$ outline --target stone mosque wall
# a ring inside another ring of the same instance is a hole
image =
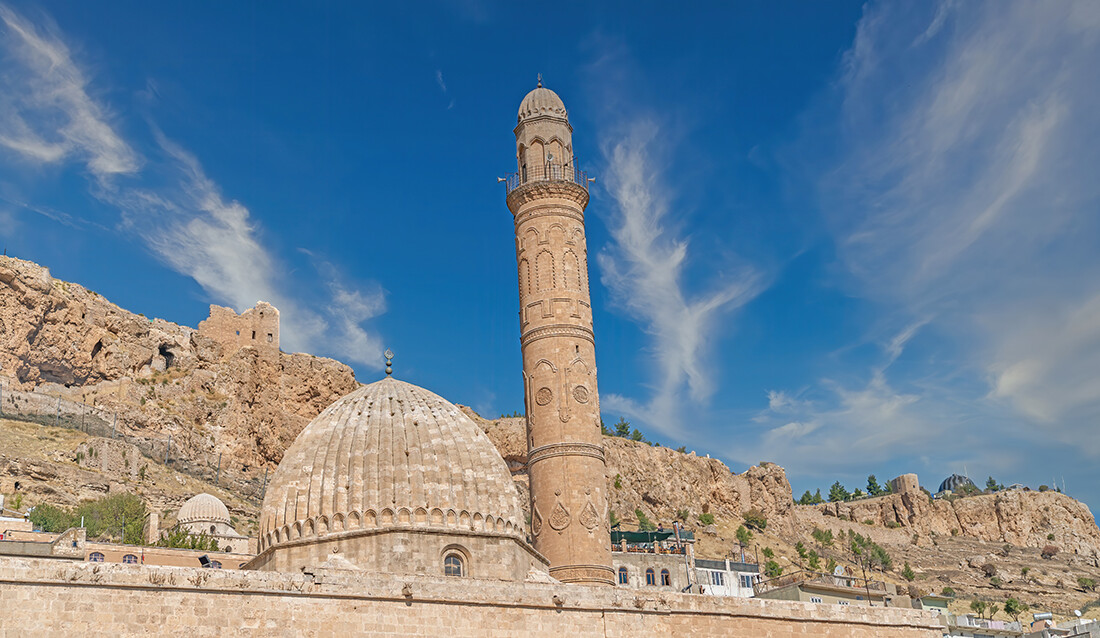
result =
[[[234,352],[241,347],[252,346],[264,352],[278,352],[280,347],[279,330],[279,311],[271,304],[261,301],[253,308],[246,310],[239,315],[231,308],[214,305],[210,305],[210,316],[199,324],[197,332],[216,341],[225,346],[228,352]]]
[[[681,635],[788,638],[811,636],[819,638],[939,638],[943,633],[934,613],[908,609],[865,608],[635,591],[616,588],[417,576],[404,576],[318,569],[296,574],[71,562],[45,559],[0,559],[0,634],[50,636],[135,636],[139,635],[236,636],[438,636],[479,638],[542,635],[628,637]]]

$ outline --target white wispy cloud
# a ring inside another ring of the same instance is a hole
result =
[[[134,173],[140,166],[140,157],[112,128],[105,109],[88,95],[86,77],[72,61],[69,50],[57,35],[52,23],[34,24],[0,3],[0,21],[4,25],[2,36],[4,71],[0,72],[0,80],[7,89],[0,92],[0,144],[38,162],[55,162],[76,155],[101,182],[114,175]]]
[[[435,76],[436,82],[444,96],[448,96],[448,89],[444,79],[442,71],[437,69]],[[447,109],[452,109],[455,104],[453,97],[449,102]]]
[[[866,385],[823,383],[826,393],[807,414],[778,414],[768,421],[778,429],[791,420],[820,420],[823,426],[801,439],[813,442],[801,458],[843,462],[931,452],[940,447],[935,432],[982,442],[989,455],[1008,438],[1078,441],[1083,452],[1100,455],[1100,444],[1091,433],[1100,414],[1100,198],[1094,167],[1100,164],[1100,85],[1093,79],[1100,54],[1100,4],[1085,2],[1039,3],[941,2],[934,6],[869,3],[840,69],[834,92],[811,121],[837,133],[829,146],[840,150],[825,161],[818,176],[823,206],[852,290],[887,309],[894,322],[890,337],[870,339],[883,345],[883,358]],[[925,325],[953,354],[957,383],[917,388],[910,373],[884,373]],[[1042,432],[1027,432],[1030,424],[1041,424]],[[820,145],[820,131],[806,136]]]
[[[89,84],[53,25],[33,23],[0,4],[0,18],[5,28],[2,49],[9,63],[0,74],[0,144],[19,157],[32,162],[60,162],[78,157],[96,179],[90,193],[121,211],[121,228],[137,234],[167,266],[194,279],[215,301],[242,310],[264,299],[280,308],[283,342],[287,348],[329,354],[374,368],[380,367],[381,341],[362,324],[385,311],[385,295],[379,286],[350,287],[331,264],[312,258],[329,296],[323,301],[298,295],[285,282],[284,265],[262,241],[257,222],[245,204],[226,198],[217,183],[206,174],[197,158],[151,125],[164,164],[158,167],[166,177],[155,186],[144,185],[139,156],[109,122],[105,108],[89,95]],[[28,204],[21,206],[64,223],[74,223],[70,217]],[[125,173],[132,178],[122,185],[110,178]]]
[[[606,185],[618,209],[608,220],[613,242],[598,254],[602,282],[609,288],[615,301],[640,322],[652,340],[651,348],[658,373],[653,396],[645,404],[608,394],[603,401],[610,408],[624,412],[668,434],[679,434],[685,406],[707,400],[714,391],[713,372],[707,365],[708,346],[713,344],[719,318],[750,301],[761,289],[761,276],[748,267],[711,283],[711,291],[697,295],[686,289],[682,278],[690,244],[667,227],[668,193],[664,191],[651,158],[652,146],[658,127],[653,121],[639,120],[621,137],[603,144],[607,165]]]

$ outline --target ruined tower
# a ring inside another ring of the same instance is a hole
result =
[[[517,144],[517,172],[507,177],[507,205],[514,217],[519,286],[521,347],[523,363],[531,504],[531,526],[536,549],[550,560],[550,574],[563,582],[613,585],[606,493],[605,463],[600,422],[592,313],[589,295],[584,211],[589,199],[587,176],[574,163],[570,126],[564,104],[555,92],[543,87],[539,85],[521,101],[515,134]]]

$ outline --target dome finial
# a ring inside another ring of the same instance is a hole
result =
[[[392,361],[394,354],[388,347],[384,353],[384,357],[386,358],[386,375],[389,376],[392,374]]]
[[[542,88],[542,77],[541,73],[538,73],[537,76],[538,81],[537,82],[537,88]]]

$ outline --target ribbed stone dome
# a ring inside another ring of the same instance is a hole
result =
[[[269,484],[262,511],[260,549],[314,537],[319,539],[364,529],[415,526],[462,531],[492,532],[523,540],[525,527],[518,494],[507,466],[487,435],[453,404],[422,388],[388,377],[360,388],[333,403],[308,425],[289,448]]]
[[[542,115],[552,115],[567,119],[567,113],[564,103],[555,92],[540,85],[525,96],[520,105],[518,113],[518,121],[522,122],[526,118]]]
[[[186,501],[179,511],[177,518],[178,522],[182,524],[204,522],[231,524],[230,514],[222,501],[213,495],[201,493]]]
[[[939,492],[948,491],[955,491],[965,486],[975,487],[974,483],[967,477],[959,474],[953,474],[942,482],[939,487]]]

